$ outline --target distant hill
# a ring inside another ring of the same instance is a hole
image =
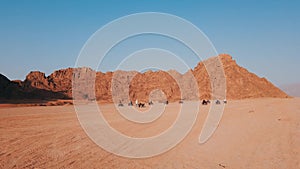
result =
[[[0,74],[0,99],[40,99],[44,100],[61,99],[68,99],[72,98],[72,79],[76,72],[76,76],[80,76],[83,83],[93,83],[84,78],[88,74],[92,74],[96,76],[96,82],[92,89],[86,89],[82,88],[83,93],[76,93],[87,99],[93,99],[93,93],[95,88],[95,96],[97,100],[105,102],[113,102],[112,95],[117,95],[118,99],[125,101],[138,99],[146,102],[151,94],[153,98],[158,99],[162,97],[171,101],[175,101],[181,99],[195,99],[195,97],[202,99],[207,99],[211,98],[211,83],[204,64],[214,64],[218,57],[214,57],[199,63],[194,69],[190,71],[194,76],[199,86],[191,85],[191,78],[185,74],[181,74],[174,70],[168,71],[148,71],[144,73],[133,71],[122,71],[102,73],[103,72],[96,72],[88,68],[69,68],[56,71],[46,77],[44,73],[37,71],[33,71],[29,73],[24,81],[11,81],[4,76]],[[264,97],[287,98],[289,96],[271,83],[266,78],[261,78],[241,67],[234,61],[230,55],[222,54],[218,56],[222,63],[225,71],[227,90],[227,99],[235,99],[258,98]],[[198,96],[194,93],[186,93],[182,97],[179,88],[172,76],[176,77],[185,88],[191,88],[198,87],[200,92]],[[160,96],[161,94],[153,92],[157,89],[162,90],[165,96]],[[129,98],[123,94],[125,92],[129,93]],[[111,86],[113,76],[114,78],[114,86]],[[112,93],[112,88],[117,92]]]
[[[36,87],[36,85],[30,83],[32,83],[27,79],[27,77],[25,81],[15,80],[17,81],[11,81],[6,77],[4,75],[0,74],[0,100],[11,100],[15,102],[15,100],[25,100],[23,99],[30,100],[48,100],[65,99],[70,98],[64,94],[66,93],[59,92],[55,92],[50,89],[40,88]],[[41,83],[36,78],[36,82],[32,82],[38,84]]]
[[[296,83],[292,84],[284,85],[280,86],[281,89],[289,95],[295,97],[300,97],[300,83]]]

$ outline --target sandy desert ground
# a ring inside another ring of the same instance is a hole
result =
[[[212,137],[205,144],[199,144],[198,140],[209,106],[201,106],[200,113],[191,131],[183,141],[174,148],[167,152],[158,156],[144,159],[130,159],[117,156],[107,152],[96,145],[86,134],[80,125],[72,105],[64,106],[22,107],[0,107],[0,168],[120,168],[124,169],[143,168],[157,168],[166,169],[170,168],[205,169],[244,169],[300,169],[300,98],[292,99],[254,99],[238,101],[231,101],[226,105],[224,114],[218,128]],[[158,120],[149,124],[139,125],[122,119],[113,106],[108,104],[101,107],[105,117],[115,129],[125,134],[136,137],[153,136],[163,131],[172,124],[177,115],[179,103],[170,103],[163,114]]]

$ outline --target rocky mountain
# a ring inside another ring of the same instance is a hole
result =
[[[6,101],[11,100],[11,101],[28,99],[43,100],[68,99],[66,98],[68,98],[64,93],[51,91],[51,88],[45,88],[48,87],[44,78],[45,77],[44,73],[38,72],[31,72],[27,77],[25,81],[11,81],[7,78],[4,76],[0,74],[0,100],[4,100]],[[34,81],[31,81],[30,78],[34,78]]]
[[[212,89],[211,85],[219,85],[226,82],[226,99],[242,99],[249,98],[272,97],[285,98],[289,96],[269,82],[266,78],[261,78],[241,67],[234,61],[230,55],[222,54],[217,57],[214,57],[199,63],[194,69],[189,71],[184,74],[181,74],[174,70],[166,71],[148,71],[144,73],[133,71],[120,71],[103,73],[101,72],[96,72],[89,68],[71,68],[58,70],[46,77],[44,73],[37,71],[33,71],[29,73],[24,81],[11,81],[4,76],[0,74],[0,99],[7,99],[69,99],[75,96],[82,99],[97,100],[103,102],[116,102],[120,101],[124,102],[133,101],[137,99],[141,101],[155,100],[160,101],[166,100],[175,101],[182,99],[190,100],[199,99],[209,99],[213,97],[211,94]],[[223,65],[223,72],[216,72],[215,68]],[[72,81],[74,77],[76,83],[74,93],[72,91]],[[222,80],[222,76],[217,76],[223,73],[225,75]]]
[[[21,89],[21,85],[17,82],[11,81],[6,77],[4,75],[0,74],[0,97],[3,98],[8,99],[12,99],[18,97],[22,97],[24,94]]]
[[[223,64],[223,69],[224,67],[226,77],[227,93],[227,98],[232,99],[256,98],[266,97],[281,98],[285,98],[289,97],[288,95],[281,90],[275,86],[265,78],[261,78],[236,64],[236,61],[233,60],[231,56],[227,55],[220,55],[221,60]]]

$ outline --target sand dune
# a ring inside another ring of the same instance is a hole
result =
[[[99,147],[85,134],[78,121],[73,106],[33,107],[0,108],[0,168],[129,168],[206,168],[210,169],[221,168],[247,168],[251,169],[262,168],[283,168],[296,169],[300,168],[300,99],[259,99],[228,102],[222,120],[213,136],[204,144],[199,144],[198,140],[209,106],[201,106],[200,113],[192,130],[180,144],[166,153],[151,158],[141,159],[130,159],[117,156],[107,152]],[[103,113],[113,127],[123,133],[136,137],[142,137],[158,134],[172,124],[177,115],[178,103],[173,103],[168,105],[162,117],[150,124],[139,125],[123,120],[110,103],[101,107]]]

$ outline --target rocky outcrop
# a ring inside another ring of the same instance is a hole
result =
[[[162,92],[165,96],[164,97],[168,100],[173,101],[181,99],[179,87],[175,80],[171,75],[166,72],[162,71],[152,72],[154,71],[148,71],[144,73],[139,73],[134,76],[130,84],[129,89],[130,100],[135,100],[137,99],[141,101],[146,102],[149,100],[153,100],[159,99],[156,101],[163,101],[162,98],[153,98],[149,97],[152,91],[158,90]]]
[[[289,96],[276,87],[265,78],[261,78],[241,67],[234,61],[230,55],[222,54],[217,57],[214,57],[199,63],[194,69],[189,71],[184,74],[181,74],[174,70],[166,71],[148,71],[144,73],[133,71],[120,71],[103,73],[101,72],[96,72],[89,68],[70,68],[58,70],[47,76],[43,73],[38,71],[33,71],[29,73],[24,81],[11,81],[4,76],[0,74],[0,98],[11,99],[29,99],[33,98],[38,99],[65,99],[72,98],[73,94],[83,99],[96,100],[103,102],[116,102],[120,101],[125,102],[139,100],[145,102],[149,100],[164,101],[162,100],[176,101],[182,99],[190,100],[201,99],[210,99],[214,97],[211,94],[213,85],[219,86],[226,83],[226,99],[242,99],[249,98],[272,97],[285,98]],[[74,77],[77,81],[76,90],[72,93],[72,81]],[[216,67],[223,66],[222,72],[217,72]]]
[[[245,68],[240,67],[236,62],[230,55],[223,54],[219,56],[223,64],[223,67],[225,71],[227,91],[227,98],[232,99],[258,98],[264,97],[283,98],[289,97],[288,95],[268,81],[266,78],[261,78],[245,69]]]
[[[0,75],[0,98],[9,99],[13,99],[19,97],[23,97],[24,95],[24,94],[21,89],[21,85],[17,82],[10,81],[8,78],[1,74]]]

